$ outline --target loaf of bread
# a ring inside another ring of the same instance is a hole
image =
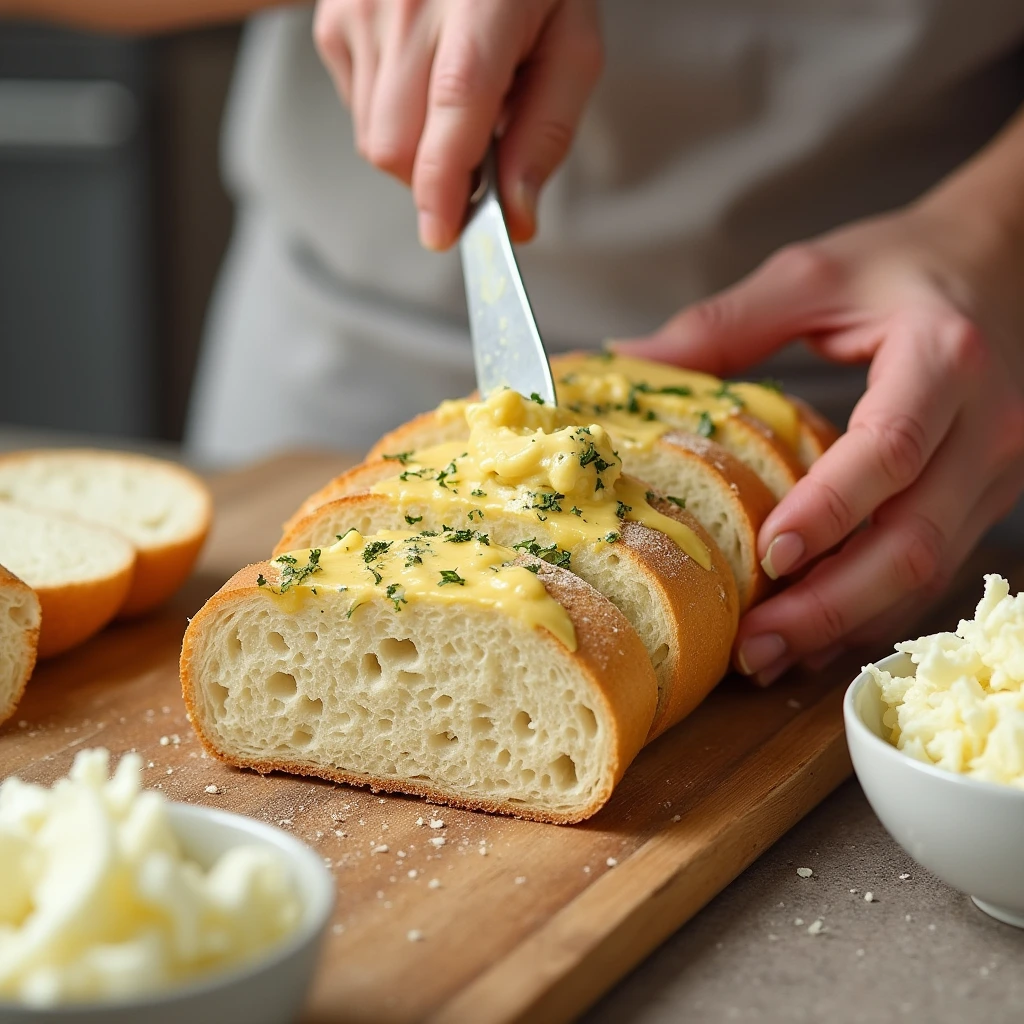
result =
[[[766,385],[740,384],[623,357],[574,354],[552,360],[560,402],[555,408],[508,391],[446,404],[382,438],[366,461],[312,494],[289,519],[271,561],[241,571],[190,623],[182,653],[182,685],[197,730],[211,751],[234,764],[264,771],[277,768],[552,822],[577,822],[597,811],[636,752],[691,712],[726,671],[739,615],[771,589],[757,559],[757,532],[775,504],[834,439],[835,430],[809,408]]]
[[[135,550],[129,541],[114,530],[61,513],[0,500],[0,562],[38,594],[42,617],[38,643],[38,656],[44,658],[61,653],[82,642],[112,620],[122,606],[131,586],[136,558]]]
[[[597,812],[646,738],[656,709],[657,683],[641,642],[620,612],[591,587],[564,569],[475,538],[450,544],[444,537],[407,530],[364,536],[352,531],[328,549],[297,551],[240,571],[190,620],[180,660],[183,691],[195,730],[210,751],[227,762],[263,772],[278,769],[548,822],[573,823]]]
[[[621,464],[601,426],[556,428],[552,414],[508,390],[472,407],[470,437],[465,443],[423,450],[415,459],[391,462],[393,474],[362,493],[321,505],[286,531],[274,552],[325,545],[352,528],[364,534],[414,525],[439,532],[446,528],[486,537],[500,545],[537,554],[568,568],[597,589],[623,612],[643,640],[660,683],[659,709],[652,727],[652,739],[690,712],[725,672],[738,615],[738,600],[732,572],[717,545],[690,514],[634,479],[621,475]]]
[[[23,693],[36,661],[41,616],[39,599],[33,590],[0,564],[0,724],[7,720],[13,713]]]
[[[173,463],[141,455],[83,449],[48,449],[17,452],[0,457],[0,499],[66,514],[119,531],[135,547],[134,574],[117,614],[131,617],[149,611],[167,599],[187,579],[208,531],[213,504],[206,486],[191,472]]]

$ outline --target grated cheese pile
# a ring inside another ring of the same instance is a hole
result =
[[[60,1003],[125,998],[160,989],[255,956],[295,929],[301,917],[301,903],[284,864],[273,849],[248,844],[227,850],[208,871],[185,858],[172,831],[163,796],[152,791],[141,792],[141,759],[135,754],[123,755],[112,778],[106,749],[79,751],[69,776],[49,789],[10,778],[0,785],[0,1000],[16,1000],[39,1008]]]
[[[909,756],[977,779],[1024,788],[1024,593],[1010,597],[1008,581],[997,575],[986,575],[984,593],[973,620],[961,620],[955,633],[940,633],[895,645],[897,650],[909,654],[917,668],[915,677],[895,677],[873,665],[867,667],[880,686],[886,708],[882,723],[891,730],[890,741]]]

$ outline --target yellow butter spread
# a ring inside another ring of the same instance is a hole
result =
[[[365,537],[353,529],[328,548],[297,551],[278,556],[279,580],[259,583],[293,602],[323,592],[340,592],[348,598],[350,618],[365,603],[385,600],[399,613],[412,601],[459,604],[476,604],[497,609],[531,626],[544,628],[572,652],[576,649],[575,628],[566,610],[549,594],[537,575],[528,568],[509,564],[518,556],[515,550],[492,544],[486,535],[472,530],[444,530],[440,532],[384,531]]]
[[[560,357],[556,365],[556,387],[560,412],[573,419],[599,422],[624,447],[648,448],[667,432],[675,428],[712,437],[737,414],[745,411],[769,427],[782,442],[796,452],[799,445],[799,416],[794,406],[776,388],[753,383],[727,383],[714,376],[654,362],[606,353]],[[444,402],[437,412],[443,422],[465,415],[466,400]]]
[[[442,512],[468,512],[478,529],[486,530],[488,513],[515,513],[524,518],[524,538],[529,537],[530,523],[542,522],[558,546],[568,551],[580,544],[617,542],[623,520],[638,521],[670,537],[688,555],[707,570],[711,565],[710,551],[691,528],[651,507],[644,486],[621,474],[622,464],[603,425],[581,425],[575,413],[524,399],[511,389],[493,393],[485,402],[467,404],[462,408],[470,429],[469,439],[391,456],[404,465],[399,473],[372,486],[371,491],[389,496],[402,510],[424,503]]]

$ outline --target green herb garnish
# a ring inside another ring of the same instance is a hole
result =
[[[711,438],[714,434],[716,430],[716,426],[708,413],[704,411],[701,412],[697,427],[697,433],[706,438]]]
[[[412,451],[389,454],[383,454],[381,459],[391,461],[397,461],[403,465],[406,465],[415,452]]]
[[[437,586],[443,586],[449,584],[456,584],[462,586],[466,583],[465,579],[459,576],[457,570],[440,570],[440,580]]]

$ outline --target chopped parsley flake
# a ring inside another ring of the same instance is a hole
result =
[[[364,563],[368,564],[386,553],[392,545],[392,541],[373,541],[364,548],[362,555]]]
[[[381,459],[391,461],[397,461],[403,465],[407,465],[414,452],[412,451],[407,451],[403,452],[390,454],[383,454]]]
[[[617,532],[608,532],[604,538],[605,542],[610,543],[614,543],[618,541],[621,535]]]
[[[531,401],[535,403],[540,405],[544,405],[545,403],[544,399],[536,392],[531,392],[529,397]]]
[[[710,416],[706,411],[702,411],[697,426],[697,433],[706,438],[711,438],[714,434],[716,430],[716,426]]]
[[[632,511],[632,506],[626,505],[623,501],[618,501],[617,504],[616,514],[619,519],[625,519],[627,513]]]
[[[559,502],[566,496],[558,491],[552,492],[533,492],[534,503],[529,507],[534,509],[538,509],[542,511],[561,512],[562,508]]]
[[[414,525],[422,521],[423,515],[415,517],[407,514],[404,517],[406,522],[410,525]]]
[[[665,495],[665,500],[673,504],[682,509],[686,509],[686,500],[670,495]]]
[[[575,505],[571,507],[570,512],[578,517],[582,517],[582,510]]]
[[[437,586],[443,586],[449,584],[456,584],[462,586],[466,583],[465,579],[459,576],[457,570],[440,570],[440,580]]]
[[[567,550],[561,549],[554,543],[544,547],[536,543],[535,537],[515,543],[512,547],[518,551],[523,551],[557,566],[568,569],[570,565],[571,553]]]
[[[386,597],[392,601],[396,612],[401,610],[401,604],[406,604],[407,600],[403,597],[404,591],[403,586],[399,583],[391,583],[386,590]]]
[[[321,553],[321,549],[313,549],[309,551],[307,565],[299,566],[296,558],[291,555],[282,555],[274,560],[284,565],[281,571],[278,593],[285,593],[293,586],[298,585],[305,581],[309,576],[322,571],[319,561]],[[265,580],[261,585],[257,579],[258,586],[267,585]]]
[[[486,492],[479,488],[475,488],[469,493],[475,497],[481,497],[486,496]]]
[[[257,577],[257,587],[263,587],[268,585],[268,582],[261,572]]]
[[[612,463],[607,462],[601,458],[593,442],[591,440],[579,455],[579,462],[582,469],[593,463],[597,472],[600,473],[611,467]]]

